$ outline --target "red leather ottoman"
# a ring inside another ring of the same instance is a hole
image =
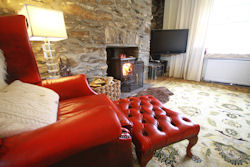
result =
[[[173,143],[186,139],[190,140],[186,151],[189,157],[193,156],[191,152],[191,147],[196,144],[198,139],[197,135],[198,135],[200,129],[199,125],[194,123],[189,119],[180,115],[179,113],[170,110],[164,107],[160,101],[151,95],[146,95],[148,96],[133,97],[122,99],[115,101],[117,105],[129,119],[133,124],[132,130],[131,131],[133,143],[135,144],[137,156],[142,167],[146,166],[147,163],[153,156],[154,151],[158,149]]]

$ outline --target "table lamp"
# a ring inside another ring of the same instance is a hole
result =
[[[60,11],[47,9],[34,6],[30,5],[24,5],[20,11],[19,14],[26,16],[27,22],[27,30],[31,41],[44,41],[44,44],[42,45],[44,56],[46,61],[47,69],[48,67],[49,78],[59,78],[60,76],[59,71],[58,60],[55,59],[54,52],[55,52],[52,48],[50,41],[57,41],[67,39],[67,35],[65,27],[63,12]]]

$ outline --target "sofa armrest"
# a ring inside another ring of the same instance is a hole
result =
[[[61,160],[74,154],[87,149],[93,147],[112,141],[118,138],[121,134],[121,126],[117,117],[110,107],[105,106],[101,106],[91,110],[63,120],[42,128],[24,133],[14,136],[8,138],[2,139],[2,144],[0,147],[0,167],[12,167],[16,166],[20,167],[25,166],[47,166]]]
[[[89,86],[86,78],[85,75],[81,74],[77,75],[64,77],[58,79],[54,79],[44,80],[41,82],[36,85],[39,85],[53,90],[60,95],[60,100],[63,100],[71,98],[89,95],[96,95],[97,93],[92,90]]]

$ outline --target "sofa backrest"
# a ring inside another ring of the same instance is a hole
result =
[[[7,82],[9,83],[17,79],[29,83],[37,83],[41,81],[40,75],[34,55],[31,47],[28,35],[26,28],[26,21],[25,16],[19,15],[13,16],[0,16],[0,48],[3,52],[7,63],[7,73],[8,71]]]

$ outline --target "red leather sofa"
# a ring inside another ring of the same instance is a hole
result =
[[[111,100],[106,95],[98,95],[90,89],[84,75],[79,75],[50,80],[41,80],[37,65],[31,47],[26,29],[25,16],[2,16],[0,19],[0,49],[3,50],[7,64],[8,78],[8,83],[18,79],[24,82],[35,84],[52,89],[60,95],[60,102],[58,110],[58,121],[51,125],[10,137],[0,139],[0,167],[29,166],[84,166],[89,167],[93,166],[122,167],[127,167],[132,166],[131,143],[131,139],[128,129],[132,126],[129,120],[125,117]]]

